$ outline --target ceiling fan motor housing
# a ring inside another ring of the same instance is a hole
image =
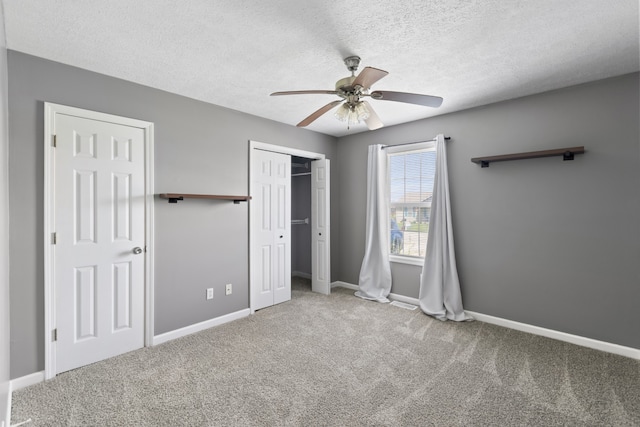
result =
[[[337,81],[335,87],[337,92],[343,91],[347,92],[352,88],[352,84],[356,78],[355,76],[351,76],[343,78]]]

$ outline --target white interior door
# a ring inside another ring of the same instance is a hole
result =
[[[252,192],[251,210],[252,232],[251,263],[251,310],[256,310],[286,301],[291,300],[291,172],[291,159],[289,155],[253,149]]]
[[[329,159],[318,159],[311,162],[312,220],[312,291],[326,294],[330,294],[330,186]]]
[[[57,338],[55,350],[55,371],[59,373],[140,348],[144,345],[144,304],[145,192],[145,135],[143,129],[104,121],[57,113],[53,122],[57,139],[54,166],[54,214],[55,247],[53,261],[55,292],[54,297]]]

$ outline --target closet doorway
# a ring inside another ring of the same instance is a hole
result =
[[[312,291],[325,294],[330,294],[330,205],[329,201],[330,174],[329,161],[324,154],[309,152],[250,140],[249,159],[249,193],[252,198],[250,204],[249,250],[250,276],[250,312],[291,299],[290,298],[292,274],[311,279]],[[277,165],[286,163],[286,177],[282,176],[283,168]],[[285,156],[286,162],[277,161]]]
[[[291,195],[292,199],[291,210],[291,249],[292,253],[291,266],[291,277],[299,277],[310,280],[312,279],[311,252],[311,239],[312,235],[311,230],[311,163],[311,159],[295,156],[291,156]]]

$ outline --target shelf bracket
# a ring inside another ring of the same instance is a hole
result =
[[[563,161],[572,160],[574,160],[574,153],[571,151],[567,151],[563,153]]]
[[[168,199],[168,203],[178,203],[176,202],[181,201],[185,199],[182,197],[172,197]]]

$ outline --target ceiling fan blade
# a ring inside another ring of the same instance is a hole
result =
[[[369,130],[373,130],[378,129],[384,126],[384,125],[379,118],[379,117],[375,112],[369,103],[365,101],[362,101],[364,105],[365,105],[369,112],[369,116],[365,121]]]
[[[291,95],[315,94],[337,94],[337,91],[333,90],[302,90],[300,91],[284,91],[271,93],[270,96]]]
[[[443,98],[434,96],[411,93],[388,91],[373,91],[370,95],[372,99],[381,100],[385,100],[408,103],[437,108],[443,103]]]
[[[384,77],[389,73],[386,71],[371,67],[365,67],[359,74],[353,82],[352,85],[354,87],[358,85],[366,89],[370,88],[372,85]]]
[[[306,127],[321,116],[336,106],[343,102],[342,100],[336,100],[324,106],[313,113],[296,125],[298,127]]]

